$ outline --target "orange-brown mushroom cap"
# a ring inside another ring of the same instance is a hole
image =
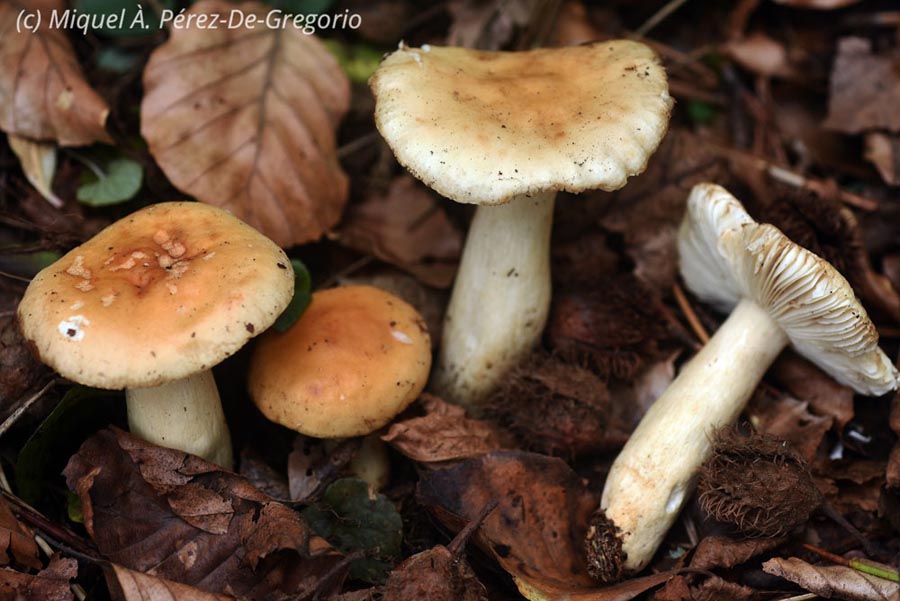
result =
[[[208,369],[239,349],[250,338],[268,328],[288,304],[293,292],[293,272],[286,254],[265,236],[221,209],[193,201],[153,204],[116,222],[39,273],[30,284],[17,310],[24,336],[33,343],[42,360],[65,377],[87,385],[111,389],[154,386]]]
[[[270,332],[261,338],[252,359],[249,376],[249,389],[254,402],[268,419],[304,434],[321,438],[351,437],[370,433],[386,424],[414,400],[425,386],[431,364],[430,338],[422,317],[406,302],[380,289],[367,286],[348,286],[316,292],[309,307],[293,327],[284,333]]]

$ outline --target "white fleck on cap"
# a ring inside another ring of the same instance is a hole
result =
[[[36,275],[19,305],[18,314],[24,336],[32,342],[42,361],[73,381],[100,388],[115,389],[154,386],[208,369],[239,349],[248,339],[268,328],[288,304],[293,292],[293,271],[285,253],[265,236],[221,209],[195,202],[158,203],[138,211],[113,224]]]
[[[597,188],[614,191],[625,184],[627,177],[641,172],[666,132],[672,104],[664,69],[651,49],[638,42],[619,40],[572,47],[514,52],[488,52],[459,48],[430,46],[427,50],[403,47],[386,57],[369,83],[377,99],[375,122],[402,165],[437,192],[460,203],[501,204],[518,195],[560,190],[576,192]]]
[[[898,388],[898,371],[878,346],[878,333],[847,280],[828,262],[793,242],[773,225],[756,223],[746,212],[740,202],[723,188],[715,184],[703,183],[695,186],[689,195],[687,212],[678,237],[682,275],[687,285],[699,298],[723,311],[730,311],[741,298],[750,298],[765,310],[787,335],[794,349],[819,366],[837,380],[863,394],[881,395]]]

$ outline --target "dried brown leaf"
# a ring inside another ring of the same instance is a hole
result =
[[[418,494],[421,502],[433,512],[447,526],[456,530],[478,517],[478,512],[490,502],[497,501],[499,505],[485,520],[475,536],[477,543],[487,549],[510,574],[540,590],[592,588],[594,583],[587,573],[583,545],[589,519],[599,499],[563,461],[537,454],[515,451],[499,451],[459,463],[449,468],[427,472],[419,483]]]
[[[732,582],[727,581],[717,576],[713,576],[705,580],[698,586],[694,588],[692,601],[720,601],[724,599],[731,601],[753,601],[757,599],[767,599],[771,597],[761,593],[749,587]]]
[[[900,137],[878,132],[866,133],[864,157],[875,166],[884,182],[892,186],[900,186]]]
[[[63,203],[54,193],[52,189],[52,183],[56,168],[56,146],[51,143],[39,142],[12,134],[8,134],[8,142],[10,147],[19,159],[24,174],[29,182],[51,205],[58,209],[62,207]]]
[[[725,177],[725,165],[712,145],[687,130],[674,128],[670,130],[657,151],[651,158],[645,172],[629,180],[629,185],[612,194],[604,193],[602,197],[610,208],[599,221],[606,229],[624,235],[628,254],[635,263],[634,273],[658,292],[669,291],[676,280],[678,271],[676,233],[684,215],[687,195],[694,184],[704,181],[723,181]]]
[[[512,575],[521,593],[529,599],[561,599],[585,601],[626,601],[666,581],[673,573],[669,572],[629,581],[612,587],[599,588],[588,574],[583,548],[589,520],[598,502],[598,496],[561,460],[519,451],[499,451],[460,463],[448,468],[429,472],[419,481],[418,498],[448,527],[455,530],[478,517],[478,512],[490,502],[497,501],[499,505],[485,520],[475,536],[476,542],[490,553],[506,571]]]
[[[774,398],[758,394],[749,404],[747,412],[757,431],[790,442],[805,460],[811,461],[826,432],[831,428],[833,418],[829,416],[817,416],[808,411],[809,404],[786,395]]]
[[[110,564],[104,571],[112,599],[118,601],[227,601],[235,598],[229,596],[214,594],[183,584],[167,580],[151,574],[147,574],[128,569],[116,564]]]
[[[113,142],[104,127],[109,110],[107,103],[92,89],[85,79],[64,29],[60,27],[50,27],[50,16],[54,10],[62,12],[66,8],[61,0],[12,0],[0,3],[0,129],[11,134],[42,141],[55,141],[62,146],[80,146],[100,142]],[[41,12],[40,25],[35,32],[16,21],[24,11],[34,14]]]
[[[173,28],[170,39],[154,51],[143,74],[145,95],[141,105],[141,131],[158,163],[175,186],[202,201],[225,208],[285,247],[314,240],[339,220],[349,187],[335,155],[335,130],[349,103],[349,83],[337,62],[316,38],[292,27],[282,29],[263,26],[268,9],[255,2],[241,3],[240,8],[223,0],[205,0],[190,7],[187,18],[223,14],[227,20],[232,9],[261,19],[256,27],[222,27],[215,29],[192,26]]]
[[[0,364],[2,368],[0,372],[0,419],[4,419],[15,409],[17,404],[23,400],[22,395],[37,383],[47,373],[47,369],[35,359],[20,331],[14,311],[0,318]]]
[[[855,393],[848,387],[840,384],[807,360],[793,353],[783,353],[773,366],[773,372],[777,380],[790,393],[798,399],[807,402],[819,414],[833,417],[836,427],[840,430],[854,417],[853,398]]]
[[[853,135],[868,129],[885,129],[895,132],[900,131],[900,111],[895,110],[900,103],[900,82],[895,65],[897,58],[893,56],[872,54],[871,41],[861,38],[850,37],[841,39],[838,45],[838,54],[832,71],[828,112],[825,127]]]
[[[426,393],[421,396],[420,402],[426,411],[425,415],[394,423],[382,438],[402,454],[417,462],[428,464],[464,459],[478,456],[505,448],[510,448],[510,444],[502,432],[488,422],[467,417],[465,410],[459,406],[447,403],[438,397]]]
[[[270,499],[239,476],[196,457],[175,450],[156,447],[113,427],[99,432],[85,442],[64,471],[69,487],[77,492],[82,502],[86,529],[104,555],[121,566],[141,572],[153,570],[154,575],[212,592],[257,597],[283,592],[315,589],[322,574],[340,561],[340,556],[326,548],[318,554],[310,552],[308,528],[295,511]]]
[[[360,447],[360,439],[351,439],[342,442],[330,450],[322,440],[299,435],[294,439],[293,448],[288,458],[288,474],[289,498],[293,501],[307,501],[322,491],[324,486],[336,478],[343,467],[353,459]]]
[[[63,559],[58,556],[53,556],[47,568],[34,575],[15,571],[8,568],[0,568],[0,599],[17,600],[66,601],[72,601],[74,597],[69,584],[70,580],[77,576],[78,568],[77,562],[73,559]]]
[[[441,288],[448,288],[453,281],[462,245],[462,235],[451,223],[435,198],[411,176],[403,175],[394,179],[386,193],[374,195],[349,207],[341,226],[334,236],[339,243],[401,268],[428,285]]]
[[[732,59],[745,68],[757,74],[769,77],[790,77],[796,74],[789,61],[788,53],[783,44],[760,31],[756,31],[742,38],[730,41],[725,45],[724,50]]]
[[[773,0],[778,4],[784,5],[796,8],[824,10],[832,10],[852,5],[860,2],[862,0]]]
[[[39,557],[39,551],[32,532],[14,516],[9,506],[5,500],[0,497],[0,565],[8,565],[13,561],[24,566],[35,569],[40,569],[43,565]]]
[[[784,578],[815,594],[827,598],[837,598],[852,601],[897,601],[900,597],[900,587],[897,583],[866,574],[844,566],[832,566],[826,567],[814,566],[794,557],[786,559],[782,558],[773,558],[763,564],[763,571]]]
[[[491,0],[486,2],[482,0],[451,0],[446,7],[453,20],[448,33],[448,45],[493,50],[498,50],[507,44],[512,38],[515,28],[526,25],[538,0]]]
[[[761,538],[737,540],[722,536],[707,536],[700,541],[691,559],[690,567],[700,569],[731,568],[743,563],[760,554],[775,548],[787,541],[786,537],[772,538]]]
[[[382,598],[393,601],[487,601],[486,589],[477,578],[465,558],[456,556],[445,547],[440,545],[412,556],[395,568],[381,590]]]

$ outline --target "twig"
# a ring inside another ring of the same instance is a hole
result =
[[[346,277],[363,268],[373,261],[374,257],[367,255],[355,261],[346,267],[334,274],[333,274],[318,286],[317,289],[325,289],[338,282],[342,278]]]
[[[726,154],[742,165],[752,167],[765,173],[773,179],[790,186],[808,190],[820,196],[824,195],[826,188],[826,183],[821,180],[806,177],[754,155],[732,148],[712,143],[717,149]],[[874,211],[878,209],[878,202],[855,194],[837,187],[837,191],[841,201],[846,204],[865,211]]]
[[[880,337],[885,338],[900,338],[900,328],[887,326],[878,326],[877,329]]]
[[[377,140],[379,136],[379,132],[376,130],[358,137],[343,145],[336,150],[336,155],[339,160],[356,152]]]
[[[46,384],[35,394],[23,403],[12,412],[0,426],[0,437],[2,437],[14,424],[21,416],[26,411],[51,388],[62,380],[56,379],[52,379]]]
[[[449,544],[447,548],[454,557],[458,557],[464,548],[467,541],[477,529],[481,526],[484,521],[496,508],[500,502],[497,499],[493,499],[484,506],[478,515],[461,530]]]
[[[27,283],[31,282],[31,278],[26,278],[18,275],[3,271],[0,271],[0,276]]]
[[[94,562],[102,561],[97,551],[87,544],[78,536],[63,526],[57,525],[12,493],[5,490],[0,489],[0,495],[11,503],[20,519],[28,525],[40,531],[55,546],[63,548],[66,552]]]
[[[894,582],[900,582],[900,574],[888,566],[881,565],[873,562],[856,559],[848,559],[809,544],[803,543],[803,547],[834,563],[851,568],[864,573]]]
[[[673,13],[683,5],[688,0],[670,0],[640,26],[634,33],[632,37],[637,38],[643,37],[651,30]]]
[[[786,598],[781,599],[775,601],[806,601],[819,598],[815,593],[807,593],[803,594]]]
[[[681,310],[695,334],[704,345],[709,341],[710,337],[708,333],[691,306],[686,296],[678,283],[673,284],[673,293],[678,304]]]

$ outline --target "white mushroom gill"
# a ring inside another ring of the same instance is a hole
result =
[[[791,241],[773,226],[756,224],[728,192],[713,184],[700,184],[692,190],[679,241],[682,276],[690,289],[702,300],[731,313],[712,338],[690,362],[647,412],[612,466],[600,503],[607,516],[621,531],[625,570],[638,571],[648,563],[689,495],[697,469],[711,452],[710,435],[718,428],[733,422],[775,358],[788,344],[843,383],[866,395],[880,395],[898,388],[898,371],[878,346],[878,334],[847,282],[830,264]]]

